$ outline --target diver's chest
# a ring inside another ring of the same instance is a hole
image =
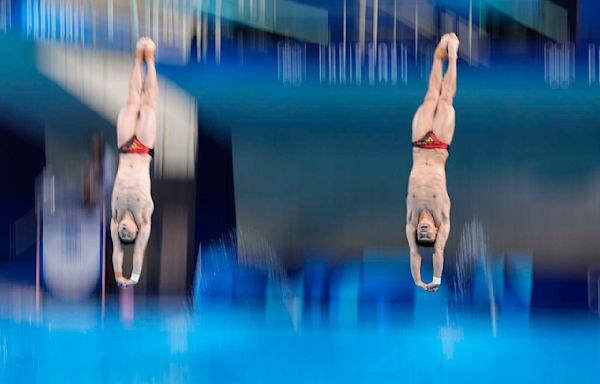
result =
[[[438,167],[420,166],[415,166],[412,171],[409,178],[409,184],[411,188],[415,189],[445,189],[446,179],[444,170]]]
[[[151,201],[151,197],[149,192],[146,188],[142,188],[138,185],[128,185],[127,183],[123,183],[118,186],[115,196],[114,202],[117,208],[125,208],[129,209],[136,208],[145,208]]]

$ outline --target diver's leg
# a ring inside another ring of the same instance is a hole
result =
[[[442,85],[443,67],[443,61],[447,55],[447,46],[449,39],[449,35],[444,35],[441,39],[435,51],[434,58],[430,75],[428,89],[423,102],[414,115],[412,126],[412,142],[416,141],[420,139],[427,133],[432,130],[434,117],[439,98]]]
[[[453,138],[455,127],[455,111],[453,107],[453,99],[456,93],[457,73],[456,65],[459,41],[455,34],[452,33],[448,42],[448,67],[444,76],[441,89],[441,93],[433,121],[433,130],[435,134],[442,142],[450,144]]]
[[[147,69],[146,77],[145,77],[143,90],[144,96],[142,102],[144,104],[154,108],[157,95],[158,95],[158,87],[156,71],[155,64],[155,56],[156,46],[154,42],[149,38],[145,38],[144,48],[144,52]]]
[[[147,73],[144,82],[143,94],[139,120],[137,125],[135,134],[140,141],[149,148],[153,148],[155,143],[156,133],[156,122],[155,105],[158,92],[158,85],[154,59],[156,46],[150,38],[144,38],[144,49],[147,68]]]
[[[126,104],[119,113],[117,123],[117,141],[119,147],[132,138],[135,132],[138,116],[141,104],[142,82],[142,69],[144,52],[143,47],[138,44],[136,52],[133,66],[129,81],[128,95]]]

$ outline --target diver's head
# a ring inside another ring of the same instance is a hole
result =
[[[123,217],[119,223],[118,230],[119,237],[121,241],[126,244],[134,242],[137,236],[138,231],[138,227],[130,211],[127,210],[123,216]]]
[[[416,233],[416,240],[418,245],[424,247],[432,247],[434,246],[437,234],[437,228],[433,217],[431,213],[427,210],[422,210],[419,215]]]

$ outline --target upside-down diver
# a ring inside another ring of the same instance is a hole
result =
[[[452,104],[456,89],[456,66],[459,41],[455,33],[450,33],[442,37],[435,51],[428,89],[423,102],[415,113],[412,124],[413,164],[408,183],[406,235],[410,249],[410,257],[411,273],[415,284],[429,291],[436,291],[441,283],[444,259],[444,251],[450,230],[450,199],[447,191],[445,166],[455,128],[455,111]],[[429,283],[424,283],[421,278],[421,257],[418,246],[434,247],[433,260],[433,280]],[[446,73],[443,76],[443,62],[446,58],[448,62]]]
[[[115,278],[119,286],[131,286],[138,283],[141,273],[144,259],[144,255],[150,234],[154,205],[151,194],[150,167],[156,135],[156,126],[155,103],[158,92],[158,87],[154,59],[156,47],[150,38],[141,38],[137,43],[134,64],[130,79],[127,102],[118,115],[117,128],[117,135],[119,155],[119,163],[112,195],[112,204],[111,234],[113,246],[113,265]],[[133,264],[132,272],[129,279],[123,277],[123,246],[127,243],[134,243]],[[145,79],[142,78],[142,68],[144,60],[147,68]]]

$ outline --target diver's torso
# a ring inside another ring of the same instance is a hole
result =
[[[421,210],[426,209],[433,213],[436,211],[443,211],[448,209],[450,202],[447,190],[446,181],[445,165],[448,155],[448,151],[444,149],[431,149],[413,148],[413,166],[409,177],[407,201],[407,206],[418,214]]]
[[[120,216],[125,210],[142,210],[152,203],[150,176],[150,168],[151,156],[144,154],[121,154],[119,157],[119,164],[113,190],[112,199],[112,206],[113,212],[116,210]]]

